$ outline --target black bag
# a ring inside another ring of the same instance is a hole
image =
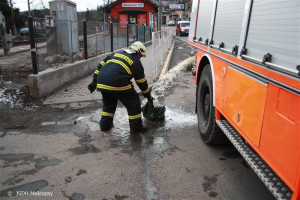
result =
[[[164,106],[162,106],[154,107],[153,102],[153,101],[149,100],[148,101],[142,108],[141,107],[144,118],[150,121],[163,121],[165,118],[165,110],[166,110]]]

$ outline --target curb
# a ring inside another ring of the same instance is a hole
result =
[[[168,72],[171,72],[176,71],[176,72],[181,70],[187,65],[190,63],[192,63],[192,61],[196,60],[196,56],[191,56],[193,57],[190,57],[184,60],[179,63],[173,68]]]
[[[163,68],[159,77],[159,79],[162,79],[164,76],[168,71],[169,67],[173,52],[175,46],[175,42],[173,42],[171,49],[169,52],[169,53],[164,64]]]

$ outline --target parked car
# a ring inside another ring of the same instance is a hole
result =
[[[30,34],[29,33],[29,28],[21,28],[19,34],[22,36]]]
[[[176,22],[172,20],[168,22],[168,26],[175,26],[176,24]]]
[[[178,21],[176,29],[176,35],[182,36],[183,35],[188,35],[189,33],[190,26],[190,22],[188,21]]]

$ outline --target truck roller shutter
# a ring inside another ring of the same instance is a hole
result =
[[[300,64],[299,57],[300,59],[300,0],[294,0],[284,1],[278,0],[254,0],[253,2],[248,34],[246,44],[247,51],[246,55],[258,59],[262,60],[264,56],[268,53],[272,54],[271,63],[295,70],[296,66]]]
[[[245,11],[245,2],[247,1],[242,0],[234,1],[222,0],[218,0],[216,18],[213,38],[214,44],[215,45],[219,46],[222,41],[224,44],[224,48],[227,49],[232,50],[232,49],[235,45],[239,45],[239,42],[242,24],[244,9]]]
[[[198,17],[196,34],[196,38],[199,39],[200,36],[202,39],[202,41],[205,41],[207,39],[209,39],[209,35],[211,27],[211,23],[213,15],[213,11],[214,1],[212,0],[200,0],[199,10]]]
[[[189,36],[188,40],[193,41],[194,36],[196,36],[195,33],[196,23],[197,9],[199,0],[193,0],[192,11],[191,16],[191,20],[190,27]]]

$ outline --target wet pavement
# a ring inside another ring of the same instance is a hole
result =
[[[191,71],[186,70],[187,65],[183,67],[168,73],[165,77],[154,84],[152,94],[156,100],[155,104],[162,104],[166,106],[166,117],[164,122],[144,122],[149,128],[148,133],[132,135],[129,132],[128,118],[126,109],[120,104],[117,109],[114,119],[114,127],[109,132],[100,132],[98,123],[101,113],[101,103],[79,102],[57,105],[53,105],[54,114],[42,113],[40,119],[36,121],[35,126],[24,129],[11,129],[0,132],[0,170],[1,174],[0,199],[18,200],[22,199],[66,199],[125,200],[129,199],[138,200],[150,200],[187,199],[191,200],[206,199],[241,199],[246,200],[273,199],[272,195],[240,156],[231,144],[209,146],[203,143],[197,129],[197,117],[195,113],[195,88]]]
[[[92,75],[89,75],[84,78],[77,80],[75,80],[70,84],[68,86],[61,89],[46,98],[43,103],[45,105],[57,104],[66,103],[76,102],[93,101],[101,100],[102,98],[101,94],[98,92],[94,92],[92,95],[87,88],[88,84],[92,81]],[[154,59],[153,46],[154,45],[150,44],[146,46],[147,53],[147,57],[141,58],[141,61],[143,65],[148,84],[153,84],[154,80],[158,79],[156,74],[155,76],[155,70],[153,69],[154,63]],[[138,87],[136,85],[135,88],[139,91]],[[97,66],[95,66],[96,70]]]

